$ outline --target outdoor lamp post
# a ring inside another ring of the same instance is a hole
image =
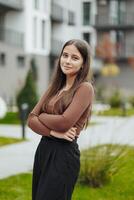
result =
[[[127,115],[127,111],[126,104],[125,100],[122,100],[121,105],[122,112],[122,116],[126,116]]]
[[[28,108],[28,104],[27,103],[23,103],[22,105],[21,103],[20,116],[22,128],[22,138],[25,139],[25,127],[27,116]]]

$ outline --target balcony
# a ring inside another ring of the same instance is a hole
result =
[[[63,21],[63,8],[59,5],[53,2],[52,3],[52,8],[51,17],[52,21],[58,23],[62,23]]]
[[[123,61],[128,60],[129,57],[133,57],[134,55],[134,44],[126,44],[125,46],[121,45],[120,48],[115,49],[114,56],[113,58],[117,60],[115,61]],[[106,59],[106,57],[102,56],[104,57],[98,56],[96,53],[96,57],[104,59]]]
[[[134,44],[133,43],[129,44],[131,43],[127,44],[124,48],[119,48],[121,49],[117,52],[116,56],[118,61],[119,60],[124,59],[128,59],[129,57],[133,57],[134,55]]]
[[[107,30],[105,31],[112,29],[118,30],[123,29],[121,30],[125,29],[123,30],[130,29],[134,29],[134,13],[121,13],[119,17],[117,18],[112,18],[109,14],[109,13],[105,15],[101,14],[102,15],[96,15],[95,26],[97,29],[98,30]]]
[[[51,55],[54,56],[59,56],[61,50],[63,45],[63,42],[59,40],[52,38],[51,43]]]
[[[68,11],[68,24],[71,25],[75,25],[75,13],[72,11]]]
[[[0,0],[0,12],[5,12],[10,10],[21,11],[23,8],[23,4],[22,0]]]
[[[6,29],[2,27],[0,27],[0,42],[3,42],[9,45],[20,48],[23,48],[24,42],[24,34],[10,29]]]

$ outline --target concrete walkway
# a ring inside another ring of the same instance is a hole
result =
[[[33,165],[35,151],[39,142],[40,138],[40,136],[31,131],[29,128],[26,128],[26,135],[27,141],[19,143],[9,145],[1,147],[0,150],[0,179],[3,178],[10,176],[10,175],[14,175],[19,173],[26,172],[32,169]],[[20,126],[15,125],[0,125],[0,136],[21,138],[21,131]]]
[[[78,140],[78,142],[80,149],[86,148],[89,146],[93,146],[99,144],[112,143],[116,143],[134,145],[134,117],[123,118],[117,117],[97,117],[93,116],[92,119],[93,122],[97,122],[97,125],[89,127],[85,130],[82,131],[80,136]],[[28,141],[16,144],[14,144],[6,146],[0,148],[0,178],[3,178],[20,173],[25,172],[32,170],[35,151],[41,136],[38,135],[33,132],[27,127],[26,128],[26,136],[28,140]],[[21,127],[18,125],[0,125],[0,135],[8,137],[9,136],[21,138]]]

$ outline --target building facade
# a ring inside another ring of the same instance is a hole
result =
[[[35,57],[38,69],[38,91],[39,97],[47,87],[51,77],[55,64],[56,60],[63,45],[65,41],[74,38],[79,38],[84,39],[91,44],[94,53],[94,49],[96,38],[95,29],[93,28],[93,24],[96,10],[95,1],[93,0],[57,0],[7,0],[9,1],[0,0],[0,96],[9,104],[15,104],[16,96],[17,93],[23,85],[30,65],[30,61],[32,57]]]
[[[96,44],[99,44],[102,40],[104,34],[109,34],[111,40],[115,46],[115,50],[114,55],[116,59],[117,64],[120,66],[120,73],[118,77],[115,80],[119,88],[123,88],[126,92],[130,91],[130,94],[133,90],[133,83],[134,69],[129,64],[129,60],[134,58],[134,11],[133,13],[134,5],[134,1],[132,0],[97,0],[96,3],[96,14],[94,28],[96,29],[97,39]],[[98,79],[100,84],[101,81],[104,85],[109,84],[110,84],[109,79],[109,77],[105,78],[101,77]]]

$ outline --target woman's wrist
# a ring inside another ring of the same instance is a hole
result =
[[[39,115],[33,112],[30,112],[30,114],[38,117]]]
[[[50,132],[50,136],[52,136],[58,138],[62,138],[62,134],[59,133],[54,131],[55,130],[51,130]]]

